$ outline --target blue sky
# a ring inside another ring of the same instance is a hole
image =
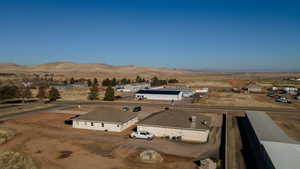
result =
[[[191,0],[182,1],[172,0],[154,0],[118,1],[112,0],[108,1],[94,0],[77,1],[55,0],[22,0],[18,1],[12,0],[0,0],[0,62],[15,62],[19,64],[37,64],[58,61],[70,61],[87,63],[98,62],[116,65],[132,65],[196,69],[235,69],[300,70],[300,2],[286,0],[252,1],[235,1],[225,0],[221,1]]]

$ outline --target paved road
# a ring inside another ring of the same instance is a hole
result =
[[[162,108],[165,107],[171,107],[171,105],[166,102],[164,104],[160,103],[148,103],[120,102],[110,102],[100,101],[88,102],[68,101],[59,101],[54,103],[55,105],[50,107],[33,110],[29,111],[25,111],[18,113],[10,115],[6,115],[0,116],[0,119],[9,119],[18,117],[23,115],[37,113],[59,109],[70,106],[79,105],[119,105],[126,106],[124,105],[131,106],[153,106]],[[246,107],[224,106],[213,106],[197,105],[187,104],[181,105],[183,104],[176,105],[174,106],[178,106],[182,109],[203,110],[214,110],[222,112],[239,111],[244,111],[248,110],[255,111],[263,111],[276,113],[276,112],[280,113],[284,112],[285,113],[292,113],[294,116],[295,114],[300,116],[300,109],[284,108],[274,108],[252,107]]]
[[[37,109],[34,110],[24,111],[17,113],[12,114],[8,114],[0,116],[0,119],[3,120],[11,119],[19,117],[24,115],[38,113],[42,113],[42,112],[54,110],[63,108],[64,107],[69,106],[69,104],[57,104],[49,107]]]
[[[177,106],[181,108],[190,109],[194,109],[213,110],[232,111],[234,110],[237,111],[244,111],[248,110],[257,111],[278,112],[299,112],[300,114],[300,109],[292,108],[278,108],[258,107],[246,107],[226,106],[207,106],[205,105],[181,104],[174,105]],[[164,104],[160,103],[145,103],[139,102],[141,103],[135,102],[137,103],[131,102],[107,102],[103,101],[87,102],[79,102],[73,101],[75,102],[69,101],[67,102],[56,102],[59,104],[63,104],[76,105],[80,104],[81,105],[95,105],[99,104],[99,105],[103,104],[108,105],[142,105],[140,106],[146,105],[150,105],[160,107],[166,107],[171,106],[171,104],[165,103]]]

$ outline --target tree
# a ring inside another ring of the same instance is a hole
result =
[[[113,78],[111,81],[111,86],[116,86],[117,85],[117,81],[116,78]]]
[[[67,79],[62,82],[66,85],[68,84],[68,80]]]
[[[135,82],[138,83],[145,82],[146,80],[145,79],[140,77],[141,76],[137,76]]]
[[[44,100],[42,99],[46,98],[46,88],[41,86],[40,88],[39,86],[38,92],[36,97],[40,99],[40,100]]]
[[[152,78],[151,81],[151,86],[155,86],[166,85],[167,84],[167,80],[162,80],[158,79],[156,76]]]
[[[110,86],[109,85],[106,89],[105,95],[104,98],[105,101],[113,101],[114,99],[114,89]]]
[[[24,103],[24,99],[27,98],[27,99],[32,97],[32,93],[29,87],[23,87],[19,89],[19,95],[23,100]]]
[[[91,88],[90,87],[90,92],[88,94],[88,99],[91,100],[98,100],[99,99],[98,96],[99,95],[98,86],[94,84],[93,84]]]
[[[99,84],[97,78],[94,78],[93,82],[93,86],[94,85],[98,86]]]
[[[55,101],[60,98],[60,94],[58,90],[57,89],[52,87],[49,92],[49,95],[48,96],[50,101]]]
[[[102,86],[110,86],[111,84],[111,82],[109,78],[107,78],[102,81]]]
[[[174,78],[175,79],[170,79],[169,78],[168,83],[178,83],[178,80]]]
[[[70,80],[70,84],[74,84],[75,82],[74,78],[72,77]]]
[[[0,100],[10,99],[15,98],[18,96],[18,88],[15,86],[5,85],[7,86],[0,87]]]
[[[121,78],[120,84],[123,85],[131,83],[130,82],[130,80],[125,78],[123,78],[122,80]]]
[[[87,82],[88,83],[88,87],[91,87],[92,86],[92,82],[89,78]]]

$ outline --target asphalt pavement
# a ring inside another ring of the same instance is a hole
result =
[[[36,110],[25,111],[13,114],[4,115],[0,116],[0,119],[7,119],[16,118],[25,115],[29,114],[40,113],[54,110],[76,105],[109,105],[130,106],[153,106],[163,108],[168,107],[172,107],[172,105],[167,103],[156,103],[130,102],[123,102],[111,101],[113,102],[105,101],[87,101],[83,102],[75,101],[58,101],[51,104],[55,104],[55,105],[45,108],[36,109]],[[239,111],[257,111],[276,112],[280,112],[291,113],[296,114],[300,116],[300,109],[292,108],[279,108],[257,107],[247,107],[225,106],[207,106],[203,105],[185,104],[175,104],[174,106],[179,108],[181,109],[202,110],[213,110],[222,112]]]

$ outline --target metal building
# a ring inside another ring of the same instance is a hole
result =
[[[175,101],[182,100],[182,93],[181,91],[171,90],[139,90],[135,95],[136,99],[143,100],[143,99],[156,100],[171,100]]]

